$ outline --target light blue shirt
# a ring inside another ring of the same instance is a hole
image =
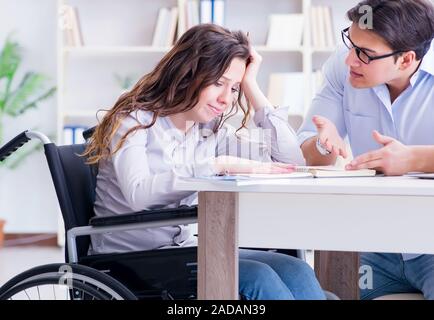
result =
[[[348,137],[353,155],[356,156],[381,147],[372,137],[372,131],[377,130],[382,134],[392,137],[407,145],[434,145],[434,40],[430,49],[425,56],[419,69],[411,78],[409,87],[391,104],[389,90],[385,84],[366,89],[357,89],[352,87],[348,79],[349,75],[349,68],[345,63],[345,59],[348,53],[348,49],[344,48],[338,50],[326,63],[323,69],[324,83],[322,88],[313,100],[312,105],[298,133],[298,137],[300,145],[306,140],[316,135],[316,128],[311,120],[314,115],[321,115],[333,121],[341,137]],[[418,255],[405,255],[405,259],[416,257]]]

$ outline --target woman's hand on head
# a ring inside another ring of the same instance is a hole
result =
[[[261,90],[257,82],[257,77],[261,63],[262,63],[262,58],[256,50],[250,45],[250,56],[242,82],[241,86],[246,98],[249,102],[251,107],[257,112],[266,106],[271,106],[271,104],[267,98]]]
[[[254,173],[269,174],[290,173],[295,170],[295,166],[292,164],[288,164],[276,162],[263,162],[246,159],[237,157],[229,156],[220,156],[215,159],[214,166],[219,174],[247,174]]]
[[[260,66],[262,62],[262,57],[255,49],[251,44],[250,46],[250,55],[248,63],[247,61],[246,71],[243,80],[243,85],[251,86],[252,85],[256,84],[256,81]]]

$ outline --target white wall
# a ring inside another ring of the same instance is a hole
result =
[[[43,151],[41,151],[27,158],[16,170],[11,171],[4,168],[0,168],[0,217],[7,219],[6,232],[16,233],[37,232],[57,232],[57,202]],[[50,77],[49,85],[54,86],[56,81],[56,0],[0,0],[0,42],[2,46],[6,37],[10,32],[14,32],[14,39],[18,41],[23,48],[23,62],[19,69],[17,80],[21,80],[23,73],[31,70],[43,73]],[[19,118],[5,118],[4,141],[12,138],[23,130],[31,128],[35,128],[47,134],[55,134],[56,128],[55,123],[56,119],[55,106],[56,98],[53,97],[40,105],[37,110],[28,111]]]

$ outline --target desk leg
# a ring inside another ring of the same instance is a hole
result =
[[[355,252],[345,252],[323,251],[315,251],[314,263],[315,267],[315,271],[323,289],[332,292],[342,299],[345,300],[359,300],[359,289],[358,284],[359,276],[358,272],[359,268],[359,253]]]
[[[198,298],[210,300],[219,299],[229,300],[230,299],[238,299],[238,194],[227,192],[199,192],[198,225]]]

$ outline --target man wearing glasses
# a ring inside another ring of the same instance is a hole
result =
[[[334,54],[324,66],[324,85],[313,101],[306,119],[298,133],[299,140],[307,165],[327,165],[334,164],[338,156],[348,157],[343,138],[347,136],[355,158],[347,165],[347,169],[373,168],[387,175],[401,175],[411,171],[434,172],[434,40],[434,6],[431,0],[365,0],[346,13],[352,24],[341,33],[345,47]],[[365,253],[361,255],[361,265],[371,265],[373,272],[373,289],[361,289],[361,299],[372,299],[389,293],[412,292],[422,292],[426,299],[434,299],[434,255]],[[367,8],[371,15],[372,26],[363,24]]]

